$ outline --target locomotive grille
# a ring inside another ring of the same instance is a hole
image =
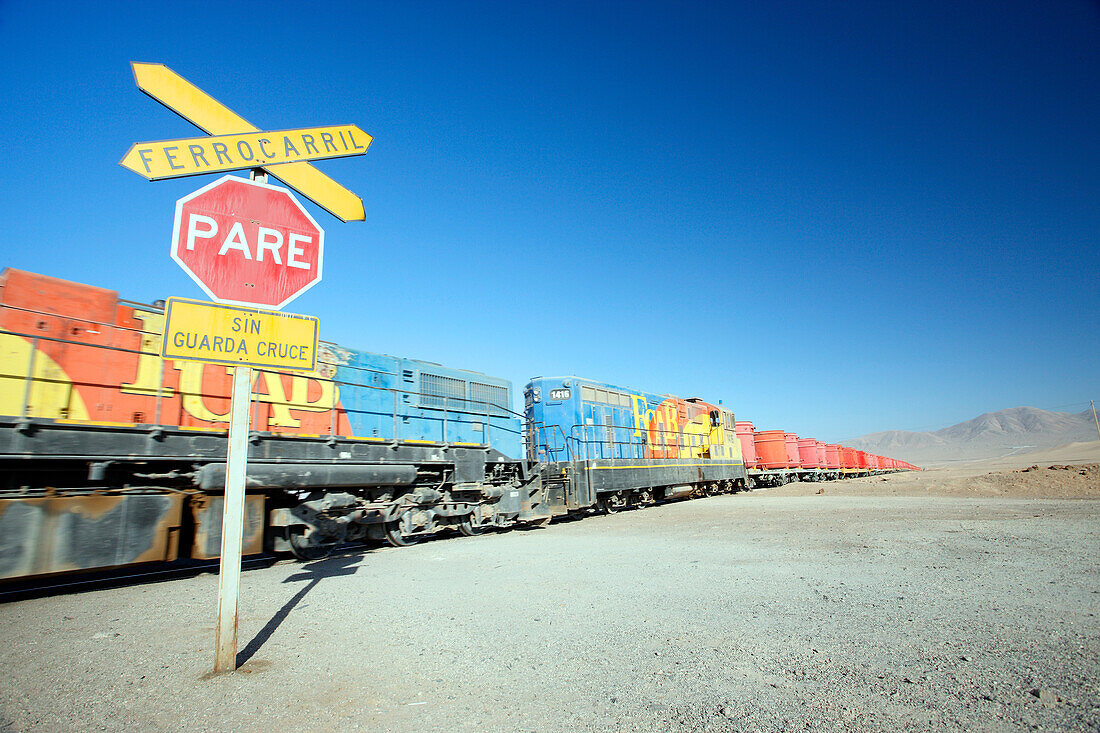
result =
[[[466,385],[465,380],[421,372],[421,402],[423,407],[435,407],[455,409],[465,409]]]
[[[471,410],[480,412],[488,405],[490,414],[496,416],[503,416],[507,414],[508,389],[500,386],[471,382],[470,387]]]

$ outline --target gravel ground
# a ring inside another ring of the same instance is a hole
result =
[[[563,523],[541,529],[435,541],[404,549],[379,548],[304,565],[284,563],[243,575],[241,614],[242,669],[233,674],[210,676],[217,579],[213,574],[157,584],[14,602],[0,607],[0,636],[8,666],[0,696],[0,730],[378,730],[579,731],[932,730],[1100,729],[1100,502],[1093,500],[806,495],[754,491]]]
[[[796,482],[766,490],[777,496],[808,496],[819,492],[835,496],[890,496],[978,498],[982,497],[1015,498],[1100,499],[1100,463],[1085,464],[1055,464],[1031,465],[1010,471],[990,471],[970,466],[963,469],[939,469],[863,477],[832,482]]]

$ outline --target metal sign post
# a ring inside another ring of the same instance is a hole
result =
[[[241,570],[249,423],[251,410],[252,367],[238,365],[234,370],[231,403],[231,416],[229,429],[227,467],[223,506],[219,576],[218,608],[215,645],[215,672],[234,671],[236,667],[239,589]]]
[[[214,672],[234,671],[236,667],[240,575],[241,571],[249,424],[251,416],[252,367],[248,366],[236,366],[233,376],[226,476],[223,503],[223,513],[219,567],[218,609],[216,627]],[[266,174],[252,170],[249,177],[253,180],[261,177],[266,182]]]

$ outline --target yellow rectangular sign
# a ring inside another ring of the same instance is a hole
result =
[[[225,305],[179,298],[168,298],[161,356],[165,358],[299,371],[315,370],[319,325],[318,318],[246,307]]]
[[[290,130],[236,134],[133,144],[120,162],[122,166],[150,180],[157,180],[303,161],[360,155],[366,154],[372,138],[354,124]]]

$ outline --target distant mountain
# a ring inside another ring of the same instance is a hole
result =
[[[853,440],[843,441],[846,445],[878,454],[899,458],[925,467],[957,462],[999,457],[1015,453],[1023,453],[1073,442],[1097,441],[1097,433],[1090,409],[1078,414],[1053,412],[1029,407],[1017,407],[981,415],[977,418],[933,432],[888,431],[869,434]]]

